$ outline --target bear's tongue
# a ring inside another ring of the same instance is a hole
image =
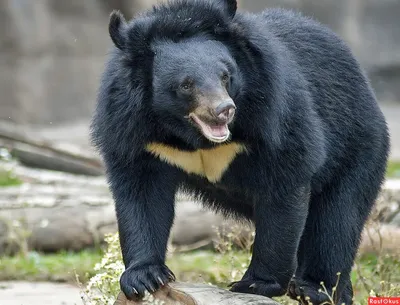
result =
[[[215,137],[225,137],[228,133],[229,132],[227,126],[225,125],[219,125],[221,126],[215,125],[217,126],[208,126],[212,135]]]
[[[203,134],[209,139],[212,141],[217,142],[223,142],[227,140],[230,134],[227,124],[223,125],[210,125],[204,122],[198,117],[195,115],[191,115],[192,119],[198,124],[201,129]]]

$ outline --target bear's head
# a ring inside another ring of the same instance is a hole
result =
[[[155,45],[156,54],[154,59],[153,74],[153,106],[155,111],[167,125],[170,117],[176,119],[170,121],[181,120],[190,124],[189,130],[194,128],[196,133],[199,131],[209,141],[220,143],[227,141],[230,137],[230,126],[234,121],[236,106],[232,98],[236,93],[240,79],[236,62],[231,56],[228,49],[220,42],[197,37],[176,43],[172,42],[161,42]]]
[[[236,0],[179,0],[167,5],[162,5],[128,23],[123,18],[120,13],[115,12],[111,15],[109,27],[110,35],[116,47],[133,59],[131,70],[141,71],[143,80],[149,80],[144,89],[151,92],[148,101],[161,129],[190,144],[199,143],[222,143],[231,139],[231,130],[237,110],[234,97],[239,94],[242,80],[238,65],[229,47],[223,38],[227,36],[228,28],[236,13]],[[218,31],[223,39],[218,39],[216,35]]]

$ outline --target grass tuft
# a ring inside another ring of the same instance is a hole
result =
[[[21,180],[12,173],[12,171],[4,170],[0,168],[0,187],[12,186],[16,185],[20,185],[22,182]]]
[[[390,161],[387,168],[386,175],[389,178],[400,178],[400,161]]]
[[[95,275],[94,267],[97,262],[101,260],[103,253],[99,250],[85,250],[80,252],[72,252],[64,251],[53,254],[41,254],[37,252],[30,252],[26,255],[19,255],[11,257],[6,256],[0,257],[0,281],[16,280],[35,281],[50,281],[75,283],[77,274],[82,281],[86,281],[91,277]]]

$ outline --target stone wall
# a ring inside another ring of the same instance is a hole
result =
[[[88,119],[93,109],[98,81],[110,43],[107,34],[107,24],[110,11],[115,8],[119,8],[129,17],[156,1],[114,0],[71,0],[67,1],[53,0],[28,1],[24,0],[2,0],[0,6],[0,118],[23,124],[39,124],[48,126]],[[381,100],[400,101],[400,17],[400,1],[388,0],[248,0],[241,3],[241,8],[256,11],[268,6],[281,6],[302,10],[330,26],[349,42],[352,48],[369,74]]]
[[[85,119],[90,115],[93,108],[98,81],[110,43],[108,37],[107,26],[109,13],[114,8],[121,9],[127,16],[131,16],[135,10],[140,10],[142,6],[129,4],[136,2],[125,0],[70,0],[66,1],[54,0],[39,0],[35,1],[17,0],[5,0],[0,2],[0,119],[4,119],[19,123],[44,124],[57,124],[69,121]]]
[[[379,99],[383,101],[391,101],[400,102],[400,1],[392,0],[251,0],[242,2],[241,8],[252,11],[260,11],[266,6],[275,7],[279,6],[299,10],[329,26],[349,43],[355,54],[371,78]]]

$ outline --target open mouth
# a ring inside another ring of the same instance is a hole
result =
[[[200,119],[198,116],[193,113],[192,112],[189,116],[198,126],[203,134],[206,138],[213,142],[220,143],[225,142],[230,137],[230,133],[227,122],[226,124],[209,124]]]

